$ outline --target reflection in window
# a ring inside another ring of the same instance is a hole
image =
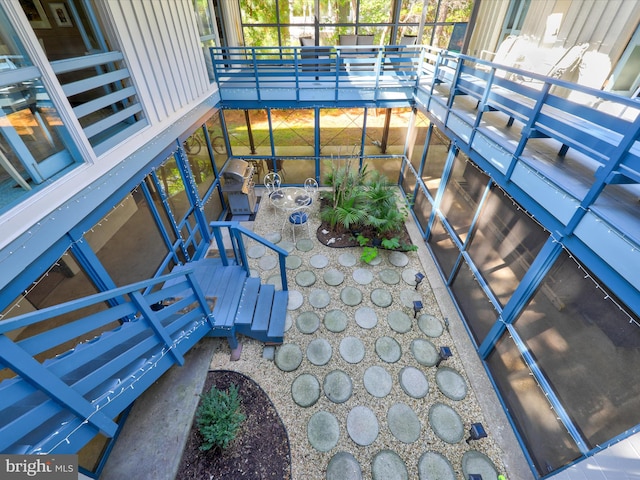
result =
[[[428,119],[424,113],[417,111],[414,118],[414,125],[412,131],[412,139],[409,143],[408,147],[407,156],[412,165],[417,173],[419,174],[420,165],[424,151],[424,148],[430,123]]]
[[[224,117],[232,153],[235,156],[248,156],[254,154],[265,156],[272,156],[269,132],[269,121],[265,110],[224,110]],[[247,114],[249,119],[247,122]]]
[[[191,208],[189,200],[187,196],[182,176],[173,154],[157,169],[156,173],[159,179],[159,183],[170,206],[174,218],[179,222],[187,213]]]
[[[440,185],[441,178],[451,142],[442,132],[434,126],[432,132],[428,146],[423,174],[422,178],[431,196],[435,198],[437,192]]]
[[[301,156],[308,155],[312,156],[314,152],[315,137],[314,128],[314,111],[307,109],[271,109],[271,120],[273,132],[273,138],[276,155],[280,157],[287,156]]]
[[[453,240],[445,229],[439,217],[436,217],[431,230],[428,242],[443,274],[446,280],[449,278],[460,254],[460,252]]]
[[[362,141],[362,131],[364,119],[364,110],[360,108],[353,108],[349,109],[320,109],[320,144],[321,152],[324,156],[333,155],[346,155],[359,154]]]

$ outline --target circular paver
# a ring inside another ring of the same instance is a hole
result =
[[[395,270],[390,269],[386,269],[379,272],[379,277],[385,284],[392,285],[398,284],[400,280],[400,274]]]
[[[423,314],[418,317],[418,326],[423,333],[428,336],[434,338],[441,336],[443,332],[443,328],[442,324],[439,319],[432,315],[428,314]]]
[[[296,242],[296,248],[300,251],[307,252],[312,250],[314,246],[314,244],[313,240],[309,239],[301,239]]]
[[[352,454],[344,451],[340,451],[331,458],[327,466],[326,476],[326,480],[363,480],[362,471],[360,465]]]
[[[289,331],[293,324],[293,320],[292,315],[288,312],[287,312],[285,320],[285,332]]]
[[[281,233],[279,232],[271,232],[264,235],[264,238],[269,241],[275,244],[278,244],[282,239]]]
[[[355,320],[358,325],[362,328],[367,329],[371,329],[375,327],[378,321],[376,311],[369,307],[360,307],[355,313]]]
[[[372,473],[372,480],[408,480],[409,477],[406,465],[399,455],[393,451],[389,450],[382,450],[376,454],[372,461],[371,467]]]
[[[329,261],[328,257],[322,254],[317,254],[313,256],[312,256],[309,261],[310,265],[314,267],[315,268],[322,268],[326,267],[329,263]]]
[[[418,272],[418,270],[411,268],[407,268],[402,271],[402,278],[405,283],[411,286],[415,287],[416,283],[416,279],[415,277]],[[422,281],[423,283],[426,279],[424,277]]]
[[[384,289],[374,289],[371,293],[370,299],[375,305],[380,307],[385,308],[392,304],[392,296],[390,292]]]
[[[380,251],[377,256],[373,259],[370,261],[366,263],[371,266],[376,266],[381,264],[383,259],[381,253],[380,255]]]
[[[266,284],[270,284],[275,286],[276,290],[281,290],[282,288],[282,279],[280,275],[281,274],[274,274],[267,278],[265,282]]]
[[[288,269],[293,270],[299,268],[302,264],[302,258],[296,255],[290,255],[286,257],[285,262],[285,267]]]
[[[335,333],[339,333],[345,330],[348,322],[348,317],[343,311],[335,309],[337,310],[332,310],[326,313],[324,317],[324,323],[326,328],[330,331]]]
[[[362,292],[358,289],[354,287],[346,287],[341,290],[340,296],[342,301],[345,305],[354,306],[359,305],[362,301]]]
[[[466,479],[471,474],[481,475],[483,479],[490,479],[488,480],[496,479],[498,474],[495,466],[488,456],[478,451],[471,450],[464,454],[462,460],[462,467],[463,473]]]
[[[378,435],[379,431],[378,421],[375,414],[370,408],[363,406],[356,406],[351,410],[347,416],[347,431],[352,440],[357,444],[361,446],[367,446],[374,442]]]
[[[341,284],[344,280],[344,274],[338,270],[334,269],[330,269],[324,273],[323,278],[326,284],[332,286],[336,286]]]
[[[323,386],[324,392],[328,399],[335,403],[343,403],[351,397],[353,387],[351,378],[343,371],[339,370],[334,370],[326,375]]]
[[[413,308],[414,301],[421,301],[422,299],[421,293],[412,289],[407,290],[402,290],[400,293],[400,301],[404,306],[409,308]]]
[[[284,344],[277,349],[274,360],[276,365],[283,371],[288,372],[292,371],[298,368],[302,361],[303,356],[300,347],[295,344]]]
[[[409,260],[408,256],[404,253],[396,251],[392,251],[389,255],[388,259],[391,264],[397,267],[403,267],[407,265],[409,261]]]
[[[441,454],[437,452],[425,452],[421,457],[418,464],[418,474],[420,480],[429,480],[433,479],[444,480],[456,480],[455,472],[449,461]]]
[[[247,249],[247,256],[254,259],[262,257],[266,252],[266,249],[264,245],[253,245]]]
[[[290,241],[284,240],[280,242],[279,241],[278,246],[285,250],[288,254],[289,253],[293,252],[295,248],[295,244]]]
[[[278,265],[278,258],[272,255],[267,255],[262,257],[261,257],[259,261],[258,260],[258,265],[260,269],[265,271],[270,270],[274,268]]]
[[[447,405],[440,403],[433,404],[429,411],[429,422],[434,432],[439,438],[448,443],[453,444],[460,442],[464,434],[464,428],[462,420],[458,413],[454,409]]]
[[[307,427],[307,434],[310,444],[317,450],[323,452],[327,452],[336,446],[339,438],[340,429],[338,421],[335,416],[328,412],[324,411],[319,411],[310,418]]]
[[[320,319],[316,313],[312,311],[305,311],[298,316],[296,320],[296,325],[298,329],[301,333],[307,334],[311,334],[315,332],[319,327],[320,323]]]
[[[388,363],[395,363],[400,359],[401,355],[401,346],[393,337],[384,336],[377,339],[375,343],[375,350],[379,357],[384,361]]]
[[[305,270],[296,274],[295,279],[296,284],[302,287],[309,287],[313,285],[316,281],[316,277],[313,271]]]
[[[418,399],[425,397],[429,391],[429,383],[423,372],[412,366],[407,366],[402,369],[399,374],[399,379],[400,385],[404,392],[411,397]]]
[[[290,310],[296,310],[301,307],[304,301],[304,297],[303,297],[302,293],[296,290],[289,290],[289,295],[287,309]]]
[[[403,443],[413,443],[418,440],[421,430],[420,420],[411,407],[403,403],[397,403],[390,407],[387,413],[387,419],[389,428],[394,436]]]
[[[464,399],[467,393],[467,385],[462,375],[452,368],[446,367],[439,367],[435,376],[436,383],[441,392],[450,399],[457,401]]]
[[[391,329],[398,333],[406,333],[411,330],[412,323],[412,319],[407,314],[402,311],[396,310],[389,312],[387,319],[389,325]]]
[[[364,358],[365,352],[365,348],[363,342],[359,339],[355,337],[349,336],[351,337],[346,337],[340,342],[339,349],[340,353],[344,360],[350,363],[355,364],[360,362]]]
[[[323,308],[327,306],[330,302],[330,296],[328,292],[324,290],[318,289],[314,289],[309,295],[309,301],[312,306],[316,308]]]
[[[355,256],[351,253],[342,253],[338,258],[338,262],[343,266],[347,267],[351,267],[355,265],[357,260]]]
[[[313,364],[317,366],[321,366],[327,364],[331,358],[332,354],[332,348],[329,342],[322,338],[318,338],[320,339],[315,339],[309,343],[306,354],[309,361]]]
[[[310,407],[316,403],[320,396],[321,391],[319,382],[315,376],[306,373],[297,377],[293,382],[291,388],[292,398],[296,404],[304,408]]]
[[[439,353],[434,344],[424,339],[416,339],[412,341],[410,348],[414,357],[419,364],[430,367],[435,365],[439,358]]]
[[[361,285],[366,285],[370,283],[373,279],[373,275],[371,271],[367,269],[363,268],[358,269],[354,270],[352,276],[355,282]]]
[[[365,388],[371,395],[378,398],[382,398],[388,395],[391,390],[393,382],[392,377],[383,367],[377,366],[371,366],[365,371],[363,379]]]

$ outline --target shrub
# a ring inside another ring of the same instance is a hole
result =
[[[240,397],[238,393],[238,389],[236,385],[231,385],[228,390],[219,390],[214,387],[208,392],[202,396],[201,402],[196,413],[197,426],[203,440],[200,450],[207,451],[213,448],[225,449],[236,436],[241,423],[246,419],[245,415],[240,412]]]

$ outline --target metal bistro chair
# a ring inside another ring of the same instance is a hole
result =
[[[306,204],[299,207],[292,211],[285,221],[283,225],[283,232],[287,222],[291,225],[292,230],[293,242],[296,243],[296,236],[295,231],[296,227],[307,225],[308,238],[311,238],[309,223],[309,210],[310,204]]]
[[[311,203],[316,200],[315,199],[317,195],[318,189],[319,188],[318,183],[314,178],[307,178],[304,183],[304,188],[307,193],[310,199],[310,203]]]
[[[264,184],[267,190],[267,197],[271,203],[272,196],[274,195],[282,194],[280,191],[281,182],[281,178],[277,173],[273,172],[268,172],[264,177]],[[274,210],[275,212],[275,206],[273,206]]]

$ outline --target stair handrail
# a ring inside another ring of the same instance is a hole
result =
[[[247,274],[250,275],[250,270],[243,239],[243,234],[277,253],[278,254],[282,289],[288,291],[285,259],[289,254],[287,251],[243,226],[238,221],[216,221],[209,224],[219,252],[223,265],[228,266],[229,262],[224,245],[221,231],[224,227],[228,229],[233,249],[235,262],[244,268]]]

